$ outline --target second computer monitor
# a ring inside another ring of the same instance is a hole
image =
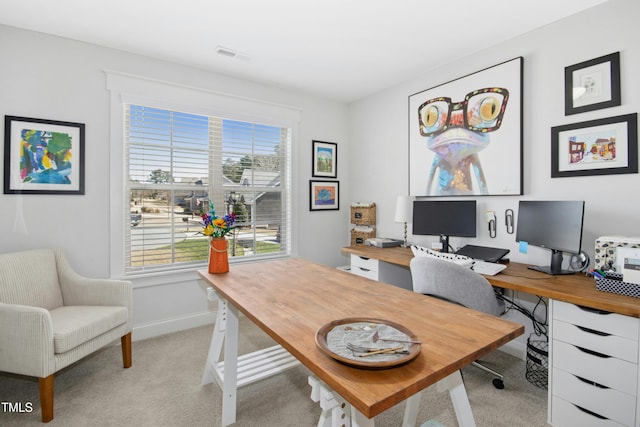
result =
[[[550,274],[570,274],[576,272],[562,269],[563,252],[574,254],[580,253],[583,228],[583,221],[585,205],[585,201],[545,201],[532,200],[519,202],[516,237],[516,241],[551,250],[551,260],[549,266],[534,266],[530,268]]]

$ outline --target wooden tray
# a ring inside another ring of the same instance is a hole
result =
[[[418,339],[413,333],[403,326],[387,320],[370,318],[346,318],[327,323],[316,331],[315,341],[318,348],[326,355],[342,363],[355,367],[369,369],[386,369],[404,364],[414,359],[420,352],[421,348],[420,344],[384,342],[380,341],[374,344],[371,338],[377,329],[382,338],[388,337],[390,332],[394,332],[393,338],[412,340]],[[359,357],[345,349],[348,342],[368,347],[387,347],[397,345],[403,345],[408,354],[388,354],[363,357]],[[335,336],[332,345],[328,337],[332,332],[336,334],[343,334]]]

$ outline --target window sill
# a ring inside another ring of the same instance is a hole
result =
[[[128,274],[120,278],[123,280],[129,280],[133,282],[134,289],[171,284],[200,280],[200,276],[198,274],[198,270],[205,269],[208,264],[204,263],[179,269],[155,271],[151,272],[137,273]],[[289,255],[280,254],[276,256],[272,255],[266,255],[262,257],[255,257],[245,260],[230,260],[230,269],[232,270],[234,265],[238,265],[246,263],[250,263],[282,258],[288,258]]]

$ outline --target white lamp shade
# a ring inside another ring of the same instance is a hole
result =
[[[412,204],[413,198],[410,196],[397,196],[396,207],[394,219],[395,222],[405,223],[408,222],[412,222]]]

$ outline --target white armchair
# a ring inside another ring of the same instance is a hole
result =
[[[29,376],[38,377],[39,381],[42,421],[47,422],[53,419],[54,374],[60,370],[119,338],[121,342],[124,368],[128,368],[132,365],[131,346],[132,314],[132,286],[130,281],[85,278],[73,271],[60,249],[45,249],[4,254],[0,254],[0,371]]]

